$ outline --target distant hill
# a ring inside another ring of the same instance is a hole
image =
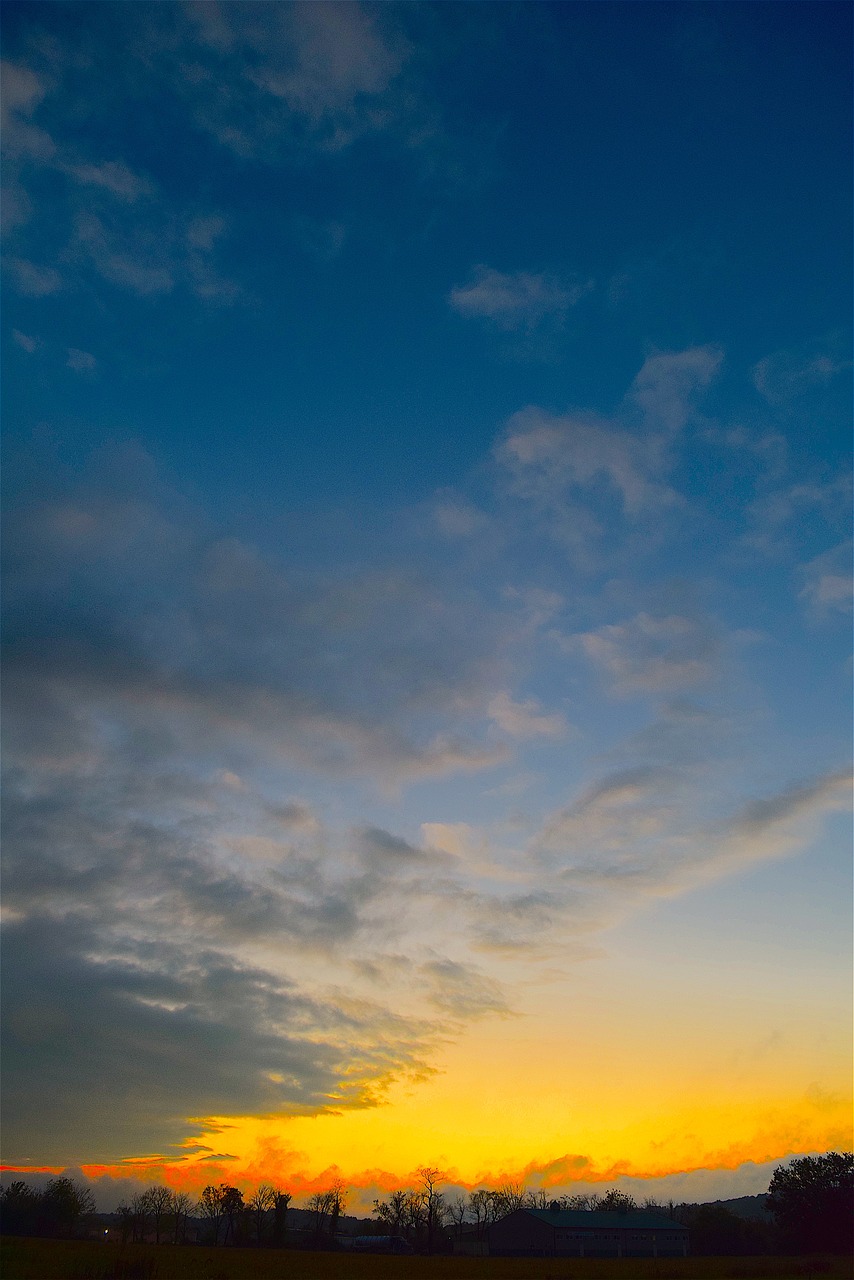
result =
[[[765,1206],[766,1193],[723,1200],[710,1202],[725,1208],[735,1215],[748,1220],[756,1220],[766,1222],[771,1221],[771,1216]]]

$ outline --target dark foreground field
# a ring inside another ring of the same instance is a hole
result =
[[[124,1248],[94,1242],[4,1238],[0,1243],[3,1280],[852,1280],[851,1259],[822,1257],[790,1259],[774,1257],[617,1260],[391,1257],[286,1251],[138,1245]]]

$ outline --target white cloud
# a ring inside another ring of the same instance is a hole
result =
[[[653,426],[671,433],[681,430],[689,418],[694,395],[709,385],[717,373],[723,358],[721,349],[707,345],[676,352],[657,353],[648,357],[632,384],[630,396],[642,409]]]
[[[17,329],[12,329],[12,339],[24,350],[31,355],[39,347],[39,340],[32,336],[26,334]]]
[[[58,271],[52,267],[42,266],[20,257],[6,257],[5,265],[12,275],[18,290],[23,295],[33,297],[42,297],[58,292],[62,287],[63,281]]]
[[[502,731],[513,737],[525,739],[541,736],[550,737],[563,736],[567,730],[566,718],[560,713],[545,713],[535,700],[531,699],[516,703],[506,691],[501,691],[490,700],[488,707],[489,715]]]
[[[0,98],[2,102],[0,125],[2,129],[4,154],[9,158],[46,161],[53,156],[55,149],[53,141],[45,131],[32,123],[30,118],[47,93],[47,84],[27,66],[3,61],[2,66],[2,79],[0,83]]]
[[[851,357],[841,355],[833,349],[815,348],[811,350],[805,349],[779,351],[760,360],[753,368],[753,380],[757,390],[771,404],[780,405],[792,400],[813,388],[828,384],[838,375],[852,368]]]
[[[364,134],[393,126],[403,106],[413,107],[404,94],[395,99],[391,91],[409,56],[409,44],[395,28],[386,10],[356,3],[243,6],[206,3],[186,6],[196,26],[177,69],[179,88],[190,99],[196,120],[228,148],[242,155],[272,155],[288,142],[339,151]],[[217,91],[223,59],[230,60],[231,91],[226,98]],[[190,64],[194,75],[185,74]]]
[[[645,509],[659,509],[677,504],[681,499],[660,478],[662,467],[658,450],[647,441],[616,428],[606,421],[589,415],[554,416],[534,407],[519,412],[510,419],[507,432],[496,451],[498,458],[512,473],[522,492],[532,497],[559,501],[565,488],[589,490],[602,481],[609,483],[620,494],[626,514],[636,515]]]
[[[382,93],[401,68],[405,48],[401,42],[390,43],[380,32],[374,11],[355,4],[304,4],[291,7],[282,15],[290,45],[290,66],[284,67],[269,61],[252,76],[259,85],[275,96],[284,98],[292,108],[315,120],[349,108],[363,95],[375,96]]]
[[[623,694],[648,693],[676,693],[709,681],[716,674],[719,652],[719,642],[714,628],[706,621],[675,614],[659,616],[641,612],[625,623],[609,625],[581,634],[577,638],[587,656],[597,664],[609,680],[615,692]]]
[[[851,772],[830,772],[811,782],[793,785],[774,794],[735,805],[728,816],[714,817],[708,803],[708,773],[641,765],[609,775],[583,793],[575,802],[552,815],[532,842],[531,853],[548,871],[553,905],[565,922],[581,932],[608,927],[635,910],[644,899],[677,896],[758,865],[797,854],[815,840],[826,818],[851,809]]]
[[[805,582],[798,596],[818,615],[834,612],[851,612],[854,589],[854,577],[852,573],[852,542],[848,540],[828,550],[801,567],[800,573]]]
[[[440,533],[449,539],[468,538],[484,529],[489,522],[487,515],[460,495],[447,488],[437,493],[433,510],[433,516]]]
[[[116,161],[109,161],[99,164],[71,164],[66,167],[67,172],[78,182],[84,185],[93,185],[108,191],[119,199],[132,203],[144,196],[154,195],[155,188],[150,180],[135,173],[124,163]]]
[[[750,527],[744,538],[745,544],[756,550],[772,555],[788,553],[791,543],[803,539],[818,528],[835,527],[848,524],[851,495],[851,477],[842,474],[835,481],[804,480],[764,494],[748,506],[747,513]]]
[[[217,214],[193,217],[184,224],[183,219],[158,216],[150,221],[127,223],[107,222],[93,213],[84,213],[77,218],[74,245],[79,255],[84,257],[105,280],[145,297],[168,293],[181,283],[199,298],[222,302],[232,302],[240,295],[240,289],[234,282],[220,276],[212,263],[212,254],[226,227],[225,220]]]
[[[76,229],[76,242],[85,252],[98,273],[111,282],[144,296],[170,292],[174,286],[174,269],[162,238],[151,233],[136,232],[128,238],[108,230],[99,218],[90,213],[78,217]]]
[[[76,372],[92,372],[97,366],[97,360],[91,353],[75,348],[69,348],[66,366]]]
[[[474,268],[472,280],[468,284],[453,288],[448,299],[451,306],[462,315],[486,320],[505,330],[520,330],[531,332],[548,319],[561,324],[569,308],[577,303],[589,287],[577,284],[565,285],[555,277],[527,272],[503,273],[484,265]]]

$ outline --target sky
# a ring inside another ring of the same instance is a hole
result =
[[[606,1184],[688,1200],[761,1192],[780,1160],[851,1145],[851,99],[849,6],[834,4],[6,3],[3,8],[4,596],[3,1159],[8,1169],[82,1169],[108,1200],[139,1179],[196,1189],[208,1182],[275,1182],[302,1194],[340,1173],[365,1201],[432,1164],[462,1188],[515,1179],[565,1192]]]

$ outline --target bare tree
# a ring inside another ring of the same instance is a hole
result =
[[[387,1230],[388,1234],[395,1235],[400,1235],[405,1233],[408,1215],[408,1202],[411,1192],[403,1188],[390,1193],[388,1200],[384,1201],[377,1199],[373,1200],[373,1213]]]
[[[264,1220],[269,1210],[275,1207],[276,1193],[273,1187],[262,1183],[248,1201],[248,1207],[252,1213],[255,1223],[256,1244],[260,1247],[262,1241]]]
[[[563,1195],[556,1200],[551,1202],[551,1206],[565,1210],[578,1210],[585,1211],[594,1209],[599,1204],[599,1198],[596,1194],[592,1195],[579,1193],[572,1195]]]
[[[597,1208],[601,1211],[606,1211],[626,1213],[637,1209],[637,1204],[632,1196],[612,1188],[600,1199]]]
[[[315,1213],[315,1233],[318,1239],[327,1233],[334,1235],[340,1215],[343,1211],[346,1201],[346,1187],[342,1180],[336,1179],[327,1191],[315,1193],[307,1203],[307,1208]]]
[[[174,1220],[174,1228],[173,1243],[185,1243],[186,1233],[186,1226],[192,1204],[189,1194],[185,1192],[173,1192],[171,1200],[171,1210]]]
[[[426,1230],[426,1194],[422,1191],[409,1190],[407,1194],[406,1203],[405,1234],[407,1239],[421,1247],[421,1243]]]
[[[128,1236],[132,1234],[134,1221],[134,1211],[130,1205],[124,1202],[119,1204],[116,1211],[120,1219],[121,1238],[123,1246],[127,1242]]]
[[[468,1204],[468,1213],[475,1226],[478,1240],[482,1240],[487,1226],[493,1219],[492,1211],[493,1207],[492,1193],[485,1189],[480,1189],[470,1193]]]
[[[495,1193],[501,1206],[502,1216],[521,1208],[525,1207],[528,1193],[524,1183],[519,1181],[512,1181],[508,1180],[501,1184]]]
[[[468,1210],[468,1202],[466,1198],[462,1196],[458,1196],[447,1203],[447,1212],[450,1220],[456,1228],[456,1233],[459,1238],[462,1234],[463,1228],[467,1218]]]
[[[147,1193],[139,1193],[131,1199],[130,1208],[133,1216],[132,1223],[132,1240],[144,1241],[149,1210]]]
[[[223,1184],[220,1188],[221,1193],[223,1213],[225,1218],[225,1230],[223,1244],[227,1243],[230,1235],[233,1244],[235,1240],[237,1225],[244,1208],[243,1195],[237,1187]]]
[[[446,1180],[447,1175],[439,1169],[421,1165],[416,1171],[421,1183],[426,1218],[427,1254],[432,1254],[437,1233],[441,1227],[446,1213],[446,1206],[444,1197],[438,1189],[439,1185]]]
[[[153,1219],[155,1231],[155,1243],[159,1245],[160,1241],[161,1226],[164,1218],[172,1206],[172,1193],[166,1186],[158,1184],[150,1187],[144,1192],[142,1198],[145,1202],[145,1208]]]
[[[222,1196],[223,1186],[217,1187],[209,1184],[202,1191],[198,1207],[201,1215],[209,1221],[213,1229],[213,1242],[215,1246],[219,1243],[219,1228],[224,1215],[223,1194]]]

